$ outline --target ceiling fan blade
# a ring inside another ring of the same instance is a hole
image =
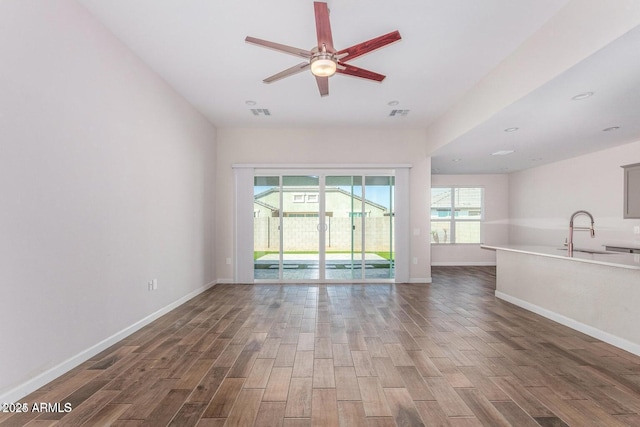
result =
[[[307,62],[303,62],[280,72],[263,80],[264,83],[270,83],[301,72],[309,68],[310,64]]]
[[[336,53],[342,62],[349,61],[353,59],[397,41],[401,39],[400,33],[397,31],[392,32],[367,41],[363,42],[342,50]]]
[[[386,76],[364,69],[347,64],[343,63],[339,63],[336,72],[338,73],[366,79],[372,80],[380,82],[385,79]]]
[[[315,13],[318,47],[322,48],[323,43],[326,47],[327,52],[332,53],[336,51],[333,45],[332,35],[329,17],[329,10],[326,3],[322,2],[314,2],[314,9]]]
[[[328,95],[329,93],[328,77],[322,77],[316,76],[316,79],[319,91],[321,96],[323,97]]]
[[[278,51],[300,57],[307,58],[307,59],[312,56],[312,52],[308,50],[298,48],[285,45],[248,36],[244,39],[248,43]]]

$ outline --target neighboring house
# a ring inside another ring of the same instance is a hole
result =
[[[350,193],[338,187],[325,187],[325,205],[326,249],[332,251],[341,251],[360,250],[362,244],[363,222],[361,218],[364,216],[364,235],[367,251],[377,251],[392,252],[393,245],[391,236],[393,228],[393,218],[388,208]],[[319,200],[317,187],[282,187],[282,207],[283,235],[286,251],[310,251],[317,250],[318,242],[318,223]],[[280,190],[275,187],[254,195],[254,250],[271,251],[278,250],[280,246]]]
[[[306,187],[296,186],[294,187],[283,187],[283,196],[282,200],[283,210],[283,217],[317,217],[319,208],[318,191],[316,187]],[[339,218],[359,217],[363,215],[362,204],[362,198],[338,187],[326,187],[325,191],[326,197],[326,216]],[[280,203],[280,194],[279,189],[274,187],[254,196],[254,217],[279,217],[279,211],[277,207]],[[364,204],[364,217],[380,217],[389,215],[389,208],[365,199]]]

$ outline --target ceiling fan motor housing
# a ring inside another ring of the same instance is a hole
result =
[[[336,71],[337,67],[337,60],[334,54],[326,52],[324,48],[322,52],[316,52],[310,59],[311,72],[316,76],[321,77],[329,77],[334,75]]]

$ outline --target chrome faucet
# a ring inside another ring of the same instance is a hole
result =
[[[569,257],[573,257],[573,234],[574,230],[589,230],[592,238],[594,238],[595,234],[594,227],[594,219],[592,215],[588,212],[584,210],[580,210],[575,212],[571,215],[569,227],[568,255]],[[586,215],[590,218],[591,222],[591,227],[574,227],[574,218],[580,215]]]

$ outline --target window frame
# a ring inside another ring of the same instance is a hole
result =
[[[449,222],[450,231],[449,242],[433,242],[432,234],[430,237],[430,244],[435,245],[478,245],[482,244],[484,232],[485,206],[485,186],[460,185],[437,185],[430,188],[430,230],[433,230],[432,222]],[[456,189],[481,189],[480,202],[480,214],[479,218],[471,218],[462,219],[456,217],[455,192]],[[450,218],[431,218],[431,209],[433,209],[433,189],[449,189],[451,202],[449,208],[451,213]],[[456,240],[456,223],[462,223],[465,222],[478,222],[480,227],[479,241],[471,243],[458,243]]]

